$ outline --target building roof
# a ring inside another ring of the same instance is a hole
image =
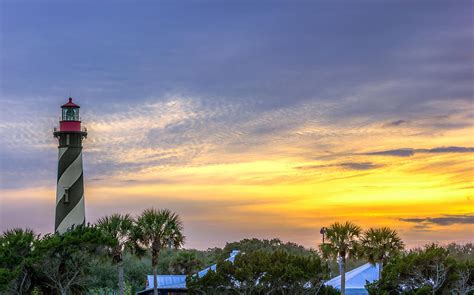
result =
[[[379,265],[374,265],[367,263],[346,273],[346,294],[369,294],[365,288],[366,281],[371,282],[379,279]],[[342,277],[338,276],[326,282],[325,285],[340,289],[340,284],[341,278]]]
[[[158,275],[157,278],[157,283],[158,289],[186,289],[186,275]],[[147,275],[147,286],[152,289],[154,285],[153,275]]]
[[[70,96],[68,99],[68,102],[60,107],[63,108],[67,108],[69,107],[80,108],[80,106],[75,104],[75,103],[72,102],[72,98]]]

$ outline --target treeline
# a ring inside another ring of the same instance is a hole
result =
[[[189,276],[187,285],[192,294],[227,294],[345,294],[344,278],[346,270],[369,262],[379,265],[380,279],[365,286],[370,294],[433,294],[474,294],[474,247],[471,243],[464,245],[451,244],[444,247],[433,243],[422,248],[406,250],[403,242],[395,231],[387,227],[363,229],[351,222],[335,223],[323,230],[325,237],[325,243],[320,245],[318,250],[306,249],[291,243],[283,244],[278,240],[266,241],[244,240],[242,244],[230,244],[232,248],[241,249],[244,255],[238,255],[234,263],[226,262],[222,257],[218,264],[216,272],[209,272],[205,277]],[[341,291],[323,286],[323,282],[341,273]]]
[[[457,294],[461,295],[474,294],[474,261],[473,244],[470,243],[465,245],[450,244],[446,248],[435,244],[428,245],[424,247],[403,252],[389,260],[382,273],[381,279],[370,284],[365,284],[370,294],[441,294]]]
[[[164,248],[180,248],[184,244],[183,225],[178,215],[166,209],[162,210],[148,209],[135,219],[127,214],[123,215],[115,214],[101,218],[95,225],[79,226],[71,229],[63,234],[50,234],[40,237],[30,230],[15,229],[4,232],[0,240],[0,292],[8,294],[79,294],[96,293],[101,294],[108,289],[101,280],[107,275],[99,272],[107,262],[114,267],[118,283],[118,294],[125,294],[125,262],[126,254],[135,256],[139,258],[148,257],[149,266],[134,274],[132,281],[135,289],[139,275],[143,283],[139,284],[143,286],[145,275],[151,270],[155,277],[158,272],[158,258]],[[127,293],[135,291],[129,289]]]
[[[76,227],[63,234],[50,234],[41,236],[28,229],[14,229],[4,232],[0,238],[0,294],[132,294],[144,288],[147,274],[188,274],[187,285],[191,294],[340,294],[337,290],[323,286],[323,282],[339,274],[370,261],[381,265],[381,279],[366,286],[370,294],[473,294],[474,270],[473,244],[460,245],[452,244],[444,247],[434,244],[419,249],[407,250],[395,231],[387,228],[372,228],[365,231],[353,223],[335,223],[324,230],[325,242],[317,249],[308,249],[294,243],[284,243],[278,239],[266,240],[250,239],[229,243],[223,248],[212,248],[205,251],[180,249],[184,243],[183,226],[179,216],[168,210],[147,209],[137,217],[115,214],[100,219],[96,224]],[[214,263],[218,264],[217,270],[199,278],[194,273]],[[225,260],[233,250],[240,250],[233,264]]]

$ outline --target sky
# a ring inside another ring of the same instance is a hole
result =
[[[53,231],[58,150],[52,127],[57,126],[61,107],[71,95],[80,106],[83,125],[89,129],[83,152],[87,222],[95,222],[99,217],[116,212],[137,215],[149,207],[171,209],[183,218],[187,248],[205,249],[245,238],[279,238],[315,248],[321,241],[320,228],[335,222],[353,221],[364,228],[388,226],[396,229],[410,248],[428,243],[474,242],[474,186],[473,21],[471,1],[77,1],[2,1],[0,10],[0,231],[15,227],[29,227],[42,234]]]

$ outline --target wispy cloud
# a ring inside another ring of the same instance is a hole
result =
[[[379,151],[366,153],[363,155],[385,155],[390,156],[407,157],[415,155],[417,153],[474,153],[474,147],[465,147],[451,146],[449,147],[439,147],[428,149],[421,149],[405,148],[389,150]]]
[[[452,146],[450,147],[441,147],[429,149],[422,149],[416,150],[416,152],[425,153],[473,153],[474,151],[474,147],[460,147]]]
[[[382,164],[378,164],[371,162],[345,162],[343,163],[334,164],[322,165],[314,165],[300,166],[296,167],[296,169],[307,170],[314,170],[328,168],[332,168],[337,167],[350,170],[370,170],[379,168],[384,166]]]
[[[358,162],[360,163],[354,162],[350,162],[346,163],[342,163],[338,165],[341,167],[342,167],[354,170],[369,170],[378,168],[383,166],[383,165],[370,162]]]
[[[402,125],[408,124],[410,122],[406,120],[395,120],[397,121],[392,121],[385,124],[384,125],[384,126],[388,126],[391,127],[389,126],[396,127]]]
[[[415,223],[419,227],[426,227],[432,225],[436,225],[447,226],[457,224],[474,224],[474,214],[466,214],[462,215],[445,215],[438,217],[424,217],[402,218],[398,219],[404,222]]]

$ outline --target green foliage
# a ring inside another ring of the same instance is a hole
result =
[[[134,222],[133,218],[128,214],[121,215],[119,214],[112,214],[112,215],[103,217],[98,220],[97,225],[98,229],[102,231],[106,236],[114,241],[113,245],[107,248],[108,255],[112,258],[112,263],[118,263],[122,261],[122,256],[126,248],[132,248],[131,233],[133,228]]]
[[[117,266],[118,281],[119,295],[123,295],[124,293],[125,284],[123,262],[123,256],[125,249],[133,249],[133,242],[131,236],[134,225],[134,220],[127,214],[123,215],[117,214],[113,214],[102,218],[97,222],[97,225],[104,235],[114,241],[113,245],[106,248],[108,255],[112,258],[112,263]]]
[[[117,271],[116,266],[111,263],[111,261],[104,260],[103,257],[92,259],[90,265],[88,266],[89,270],[90,278],[91,278],[88,284],[89,289],[99,292],[102,290],[116,290],[118,282],[117,277]]]
[[[322,282],[338,272],[334,261],[323,262],[316,251],[293,243],[284,243],[278,239],[265,240],[249,239],[229,243],[223,248],[214,248],[204,251],[175,249],[183,244],[182,224],[178,216],[167,210],[156,210],[150,209],[145,211],[134,226],[133,221],[128,215],[114,215],[101,219],[98,226],[79,226],[61,235],[52,234],[39,237],[30,230],[15,229],[4,232],[0,238],[0,294],[116,294],[118,281],[117,266],[122,264],[124,272],[124,294],[133,294],[144,287],[147,274],[154,272],[161,274],[187,274],[190,294],[340,294],[337,290],[322,286]],[[402,252],[403,243],[394,231],[385,228],[368,230],[360,237],[361,229],[352,223],[336,223],[327,229],[327,244],[322,245],[321,250],[328,257],[345,257],[347,267],[351,269],[364,263],[355,254],[362,253],[372,262],[383,261],[385,266],[380,280],[367,285],[370,294],[474,294],[474,248],[472,244],[459,245],[454,243],[444,247],[433,244],[420,249]],[[213,263],[218,263],[217,272],[210,271],[202,279],[191,275]],[[234,263],[224,261],[232,250],[240,250],[241,254],[237,256]],[[141,257],[135,256],[137,249]]]
[[[390,257],[397,254],[404,249],[404,244],[398,235],[397,232],[386,227],[381,228],[371,228],[365,232],[361,238],[361,243],[363,255],[368,258],[369,262],[373,264],[378,263],[386,263]]]
[[[88,285],[89,290],[94,290],[93,294],[105,294],[105,292],[111,293],[117,290],[118,281],[116,265],[112,264],[110,260],[105,262],[102,256],[101,258],[92,259],[90,267],[90,275],[91,279]],[[123,256],[123,262],[125,286],[129,286],[129,287],[134,295],[137,290],[142,290],[145,284],[146,275],[152,273],[149,257],[145,256],[144,258],[140,259],[129,253],[125,253]]]
[[[448,251],[450,256],[456,259],[456,260],[465,261],[474,261],[474,245],[471,243],[462,244],[450,243],[446,248]]]
[[[398,235],[396,231],[386,227],[380,228],[371,228],[364,232],[364,233],[360,240],[361,247],[360,256],[366,257],[374,266],[377,262],[379,265],[379,275],[380,277],[384,267],[391,257],[394,257],[404,249],[404,243]]]
[[[340,267],[341,283],[341,294],[345,295],[345,281],[346,259],[350,257],[358,255],[360,251],[360,246],[358,238],[360,237],[362,229],[358,226],[351,222],[348,221],[343,224],[336,222],[327,228],[325,233],[328,242],[320,245],[320,249],[324,257],[337,259],[337,261]]]
[[[146,257],[146,259],[139,259],[135,256],[130,254],[124,256],[125,281],[127,285],[129,285],[132,291],[132,294],[135,294],[137,290],[142,290],[145,285],[146,281],[146,275],[152,273],[151,263],[149,257]]]
[[[327,243],[321,245],[320,248],[321,251],[325,257],[330,257],[334,258],[341,257],[344,259],[348,257],[357,255],[359,252],[359,246],[358,239],[361,234],[362,230],[360,227],[351,222],[348,221],[343,224],[337,222],[333,224],[326,229],[326,235]]]
[[[29,229],[24,230],[17,228],[4,232],[0,238],[0,291],[5,292],[21,294],[25,294],[31,291],[32,287],[33,272],[31,264],[33,255],[34,245],[38,236],[31,230]]]
[[[255,239],[244,239],[240,241],[236,242],[227,243],[222,252],[218,253],[218,258],[223,259],[227,258],[233,250],[238,250],[244,253],[248,253],[257,251],[261,251],[271,253],[277,251],[284,251],[291,254],[300,255],[311,255],[316,252],[313,250],[309,250],[298,244],[290,242],[284,243],[279,239],[273,239],[269,240],[265,239]]]
[[[166,209],[161,210],[151,209],[146,209],[138,218],[132,234],[132,238],[135,243],[135,248],[138,250],[150,250],[152,255],[152,266],[156,267],[158,263],[158,255],[161,250],[168,247],[171,248],[178,248],[182,246],[184,242],[183,227],[182,222],[178,215]]]
[[[199,259],[195,251],[188,251],[179,251],[173,258],[170,262],[169,267],[169,273],[190,275],[200,270],[205,266],[203,260]]]
[[[73,293],[80,293],[85,291],[91,279],[89,271],[92,257],[97,257],[104,254],[103,247],[113,245],[114,241],[107,237],[99,230],[94,227],[86,226],[79,226],[70,230],[63,234],[46,235],[35,243],[35,255],[33,265],[37,279],[37,284],[42,290],[46,290],[51,293],[66,294]]]
[[[13,229],[2,234],[0,245],[0,274],[2,291],[12,294],[28,294],[32,293],[43,294],[54,294],[79,293],[84,291],[90,278],[88,271],[88,266],[93,256],[102,254],[101,249],[105,246],[110,245],[112,241],[103,236],[96,228],[87,226],[81,226],[74,228],[62,235],[57,234],[49,235],[39,238],[30,230]]]
[[[184,260],[180,257],[182,252],[186,252],[185,256],[189,255],[194,256],[197,261],[197,263],[201,265],[197,270],[201,270],[202,268],[217,262],[218,258],[216,253],[221,253],[222,249],[218,248],[219,251],[214,252],[215,249],[200,251],[202,250],[188,249],[179,249],[165,248],[160,251],[157,269],[157,274],[186,274],[182,268],[191,269],[195,268],[196,262],[194,259],[189,260]],[[151,265],[151,256],[149,251],[145,255],[141,257],[141,261],[146,265]],[[179,264],[183,264],[185,261],[189,261],[190,265],[183,265],[179,268]],[[149,273],[152,273],[150,269]]]
[[[391,259],[383,270],[382,277],[379,281],[367,285],[370,294],[391,294],[395,293],[412,294],[467,294],[474,291],[474,262],[472,259],[464,260],[460,260],[458,256],[450,254],[450,247],[442,247],[436,244],[426,245],[423,249],[416,249],[399,255]]]
[[[203,292],[207,294],[217,293],[246,294],[313,294],[321,290],[323,280],[328,278],[328,269],[317,254],[301,255],[290,254],[283,250],[268,251],[262,250],[257,250],[237,255],[234,262],[222,261],[218,263],[216,272],[210,270],[204,277],[191,276],[187,278],[188,287],[191,294],[199,294]]]
[[[184,244],[183,225],[179,216],[167,209],[157,210],[153,209],[146,209],[138,218],[132,232],[132,237],[131,239],[134,243],[135,253],[142,253],[148,249],[151,253],[151,263],[153,270],[154,282],[153,286],[155,295],[158,293],[157,288],[157,275],[158,257],[162,249],[169,248],[179,248]]]

